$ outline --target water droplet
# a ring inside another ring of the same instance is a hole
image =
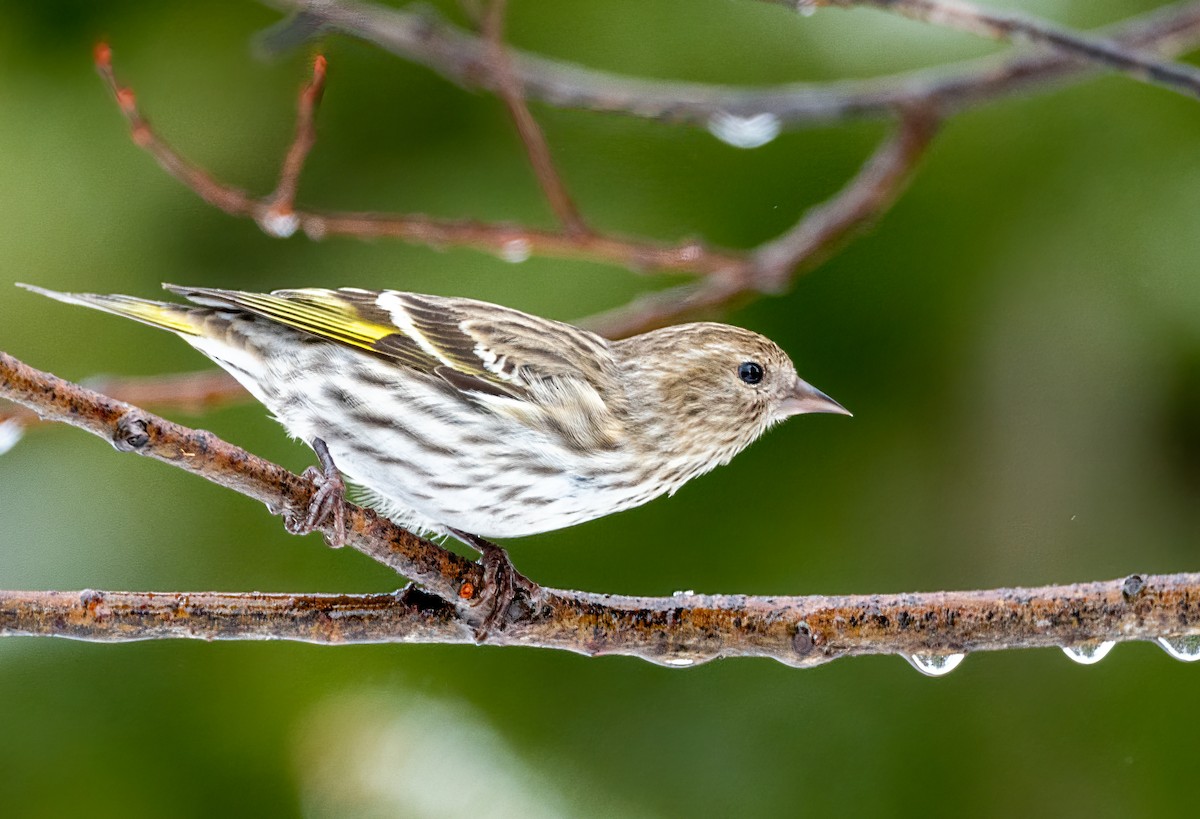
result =
[[[770,113],[762,113],[746,117],[739,116],[723,112],[716,112],[708,121],[708,129],[715,137],[732,146],[745,149],[753,149],[767,144],[776,138],[782,130],[782,123],[778,117]]]
[[[527,240],[518,238],[510,240],[504,243],[500,250],[500,255],[503,260],[512,263],[519,263],[528,260],[532,254],[532,248],[530,244]]]
[[[1200,634],[1181,637],[1157,637],[1157,643],[1173,658],[1186,662],[1192,662],[1200,660]]]
[[[266,233],[277,238],[287,238],[293,235],[299,227],[299,218],[291,211],[283,212],[275,210],[268,210],[258,221],[260,228]]]
[[[1063,646],[1062,649],[1066,656],[1075,662],[1086,665],[1094,664],[1103,660],[1115,645],[1117,641],[1090,641],[1070,646]]]
[[[11,418],[0,423],[0,455],[5,454],[17,444],[23,436],[24,426],[20,421],[14,418]]]
[[[690,589],[688,590],[682,590],[674,591],[672,594],[673,597],[680,597],[691,596],[695,595],[695,591]]]
[[[662,661],[664,665],[675,667],[688,667],[695,664],[695,660],[691,658],[681,657],[676,658],[666,658]]]
[[[966,655],[962,653],[943,654],[923,653],[918,653],[904,656],[912,666],[925,675],[933,677],[939,677],[948,674],[960,665]]]

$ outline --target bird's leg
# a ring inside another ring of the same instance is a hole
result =
[[[503,628],[505,616],[510,606],[516,599],[519,592],[530,599],[537,590],[537,585],[517,571],[506,551],[499,546],[479,536],[451,528],[449,532],[460,541],[480,552],[480,561],[484,569],[484,588],[481,593],[479,603],[485,605],[487,613],[475,633],[476,642],[484,642],[493,628]]]
[[[316,487],[305,513],[293,513],[285,518],[285,527],[289,533],[300,535],[309,534],[332,518],[333,531],[326,536],[327,543],[333,548],[340,548],[345,545],[346,537],[345,502],[345,484],[324,441],[320,438],[314,438],[311,444],[320,461],[320,469],[309,466],[302,475],[313,482]]]

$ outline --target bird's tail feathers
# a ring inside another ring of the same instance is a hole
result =
[[[62,302],[85,306],[133,319],[146,324],[188,336],[200,335],[202,331],[200,322],[188,306],[150,300],[116,294],[110,295],[60,292],[17,282],[17,286]]]

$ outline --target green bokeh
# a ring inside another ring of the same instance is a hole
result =
[[[909,192],[875,229],[783,295],[726,316],[779,340],[809,379],[855,410],[856,418],[801,418],[676,497],[591,524],[510,544],[519,567],[546,584],[616,592],[840,593],[1041,584],[1195,568],[1200,522],[1200,153],[1200,112],[1193,101],[1112,76],[962,114],[946,125]],[[0,813],[7,815],[637,815],[1175,816],[1191,808],[1197,744],[1191,711],[1200,673],[1147,644],[1121,645],[1099,666],[1077,667],[1053,649],[972,656],[948,679],[926,680],[898,658],[862,658],[802,672],[766,661],[732,660],[677,672],[626,659],[495,648],[163,643],[110,646],[11,637],[0,642]],[[343,240],[274,239],[201,203],[134,147],[89,63],[93,42],[107,36],[148,117],[193,160],[251,191],[271,189],[309,53],[260,64],[247,43],[275,14],[250,3],[6,3],[0,34],[0,348],[66,377],[176,372],[205,366],[189,347],[134,324],[52,303],[9,286],[12,281],[153,296],[160,281],[252,288],[350,285],[469,295],[568,320],[612,306],[659,282],[599,264],[534,259],[516,266],[473,252]],[[360,556],[290,537],[259,505],[160,464],[120,455],[82,432],[40,428],[0,459],[0,588],[390,591],[398,578]],[[359,43],[334,37],[319,140],[300,190],[303,205],[550,223],[502,105]],[[885,130],[877,123],[786,134],[757,151],[737,151],[696,130],[535,106],[565,176],[587,216],[606,229],[748,247],[778,232],[849,177]],[[642,76],[739,84],[865,76],[993,52],[993,45],[874,12],[829,10],[807,19],[752,2],[514,2],[509,29],[515,43],[548,56]],[[255,405],[179,417],[299,470],[312,459]],[[1121,0],[1084,4],[1006,3],[1077,25],[1099,25],[1154,6]]]

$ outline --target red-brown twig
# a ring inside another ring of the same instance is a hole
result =
[[[316,55],[314,62],[312,79],[299,96],[295,137],[285,156],[276,190],[269,198],[271,203],[259,224],[265,220],[264,230],[281,236],[290,235],[297,227],[293,213],[295,198],[304,164],[316,141],[315,116],[324,90],[327,62],[323,55]]]
[[[742,278],[734,276],[710,276],[702,280],[638,296],[621,306],[586,318],[580,324],[608,338],[622,338],[651,329],[668,325],[682,316],[713,311],[720,307],[730,307],[738,298],[745,299],[750,297]]]
[[[528,250],[545,249],[543,242],[590,247],[602,255],[619,256],[634,268],[655,267],[698,270],[709,274],[698,282],[644,295],[616,309],[582,320],[582,324],[608,337],[620,338],[670,323],[682,317],[713,310],[761,293],[782,291],[799,274],[811,268],[829,249],[886,210],[897,198],[935,133],[935,120],[929,113],[915,109],[905,113],[894,136],[884,141],[844,189],[811,210],[789,231],[751,252],[731,258],[696,243],[651,251],[645,246],[595,234],[554,234],[513,227],[499,237],[501,251],[517,244]],[[318,59],[313,81],[301,94],[296,138],[290,150],[275,194],[257,201],[185,163],[170,146],[154,134],[135,106],[132,93],[116,83],[111,66],[111,52],[103,45],[97,51],[97,64],[131,125],[137,143],[151,152],[165,167],[206,200],[236,215],[252,215],[262,225],[273,224],[277,233],[283,219],[297,219],[308,231],[317,218],[335,224],[335,232],[351,235],[395,235],[408,238],[406,231],[414,230],[421,240],[443,243],[466,241],[468,223],[457,223],[457,231],[445,231],[446,225],[414,216],[351,215],[319,217],[290,210],[302,164],[315,139],[312,118],[323,88],[324,62]],[[98,388],[122,400],[159,407],[195,409],[243,400],[248,394],[225,373],[210,371],[187,375],[105,380]],[[34,420],[28,411],[0,412],[0,422],[12,417],[28,424]],[[479,226],[491,239],[497,238],[495,226]],[[220,205],[237,200],[234,211]]]
[[[580,235],[588,233],[588,229],[570,196],[553,162],[545,136],[529,110],[513,71],[503,40],[506,0],[491,0],[484,20],[483,35],[490,48],[498,95],[502,98],[512,117],[542,191],[567,235]]]
[[[680,594],[669,597],[630,597],[541,588],[504,610],[500,625],[487,634],[487,643],[564,649],[590,655],[625,654],[672,666],[692,666],[718,657],[763,656],[802,668],[858,654],[900,653],[928,672],[948,671],[965,652],[1048,645],[1073,646],[1104,641],[1167,639],[1177,657],[1195,655],[1200,625],[1200,575],[1132,576],[1116,581],[1044,588],[892,595],[773,597]],[[471,604],[484,580],[480,567],[348,503],[349,542],[364,554],[425,585],[386,595],[336,595],[0,591],[0,635],[43,635],[102,641],[188,637],[206,639],[284,639],[323,643],[421,642],[462,643],[473,642],[478,616]],[[304,508],[313,489],[311,483],[201,431],[188,429],[28,366],[0,352],[0,397],[21,402],[48,419],[68,422],[112,442],[119,450],[136,452],[175,465],[279,509]]]
[[[704,274],[738,268],[748,263],[745,254],[699,246],[694,242],[672,244],[579,232],[572,233],[474,221],[437,219],[417,214],[337,213],[331,214],[293,209],[281,216],[275,195],[257,198],[220,181],[188,161],[154,130],[138,109],[133,91],[119,84],[113,72],[110,47],[101,44],[96,51],[97,69],[112,91],[120,109],[130,125],[133,141],[152,155],[164,169],[208,203],[233,216],[252,217],[267,234],[283,237],[300,228],[311,237],[342,236],[367,239],[388,237],[435,246],[455,245],[489,251],[502,256],[533,254],[602,260],[637,270],[690,272]],[[311,118],[320,94],[311,93],[325,73],[323,61],[313,83],[302,92],[296,140],[284,165],[280,187],[286,194],[290,167],[298,174],[312,135]]]
[[[545,148],[545,141],[516,90],[511,90],[507,98],[544,190],[564,225],[563,231],[434,219],[418,215],[382,214],[321,214],[278,210],[278,198],[254,199],[189,164],[151,128],[138,111],[131,92],[116,82],[111,65],[111,52],[103,46],[98,51],[97,63],[131,125],[136,143],[148,150],[169,171],[203,198],[233,215],[249,215],[272,235],[283,235],[300,227],[313,236],[392,237],[438,245],[454,244],[492,250],[501,254],[538,254],[588,257],[614,261],[636,270],[669,270],[706,275],[708,280],[681,293],[679,289],[649,296],[594,320],[593,327],[616,337],[643,331],[703,309],[710,309],[753,294],[782,290],[794,275],[855,228],[879,215],[893,202],[934,134],[933,116],[925,110],[915,108],[902,112],[899,136],[887,142],[851,183],[830,201],[808,213],[791,231],[750,251],[718,251],[697,242],[667,245],[645,240],[603,235],[583,228],[573,206],[562,208],[569,200]],[[319,62],[313,83],[302,94],[297,134],[278,190],[293,192],[300,165],[313,140],[312,115],[322,87],[324,64]],[[493,37],[499,36],[498,6],[493,4],[488,25]]]

